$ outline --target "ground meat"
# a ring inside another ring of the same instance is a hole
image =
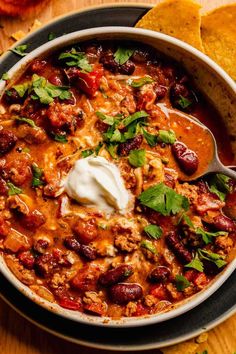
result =
[[[18,186],[22,185],[26,182],[30,180],[31,180],[32,176],[31,167],[31,159],[29,155],[25,153],[14,153],[11,157],[8,162],[6,162],[2,169],[2,174],[7,178],[11,180],[11,182]]]
[[[12,150],[16,143],[17,139],[15,135],[9,130],[3,129],[1,129],[0,132],[0,155],[4,155],[5,154],[11,150]]]
[[[112,227],[112,231],[114,234],[114,242],[116,247],[122,251],[131,252],[137,249],[140,241],[141,241],[141,236],[136,227],[134,224],[124,219],[121,219],[123,220],[118,222]]]
[[[188,198],[191,204],[197,204],[198,198],[198,187],[195,185],[191,185],[187,183],[180,184],[178,182],[176,185],[176,192]]]
[[[0,216],[0,239],[3,238],[4,238],[9,234],[10,230],[10,228],[7,222]]]
[[[47,112],[47,117],[49,121],[51,128],[52,132],[55,134],[60,134],[61,132],[65,132],[72,133],[75,131],[77,123],[76,115],[74,111],[74,108],[70,105],[66,105],[58,103],[52,103],[48,109]]]
[[[137,303],[130,301],[126,306],[125,311],[125,315],[126,317],[130,317],[134,315],[136,313],[137,309]]]
[[[19,260],[13,256],[9,255],[5,257],[7,265],[13,273],[23,284],[30,285],[35,283],[35,276],[33,272],[31,270],[25,269],[23,265],[19,263]]]
[[[210,210],[217,210],[217,211],[223,208],[225,204],[224,202],[223,202],[217,197],[212,193],[203,193],[199,195],[195,204],[195,207],[198,213],[201,215],[205,213]]]
[[[226,236],[219,236],[215,238],[215,245],[218,251],[220,251],[217,253],[227,255],[229,253],[233,246],[233,241],[230,237]]]
[[[170,295],[173,300],[177,301],[181,300],[182,296],[181,292],[178,291],[174,284],[170,283],[166,285],[166,289],[167,291]]]
[[[42,144],[47,138],[47,136],[45,132],[42,128],[34,128],[26,124],[20,124],[17,129],[17,137],[25,140],[27,143],[32,144]]]
[[[148,296],[147,294],[144,298],[144,304],[149,307],[155,306],[157,304],[158,300],[157,298],[150,294]]]

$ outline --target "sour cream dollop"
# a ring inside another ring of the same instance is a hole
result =
[[[127,210],[129,199],[129,194],[125,187],[119,170],[117,166],[102,157],[90,156],[86,158],[77,160],[68,175],[65,181],[64,189],[69,196],[81,204],[91,207],[95,207],[99,210],[105,211],[106,213],[110,213],[115,210],[122,214],[124,214]]]

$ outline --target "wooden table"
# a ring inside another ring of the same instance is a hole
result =
[[[1,300],[0,301],[0,354],[7,354],[73,354],[77,353],[90,354],[102,354],[104,351],[87,348],[68,343],[49,334],[31,324],[20,316]],[[236,314],[215,329],[210,331],[207,342],[200,344],[197,350],[200,353],[207,349],[209,354],[233,354],[236,350]],[[73,10],[77,10],[87,6],[91,6],[101,4],[108,4],[112,1],[106,0],[51,0],[41,12],[36,16],[43,24],[55,17]],[[0,24],[4,27],[0,29],[0,52],[5,50],[15,42],[10,38],[13,33],[19,30],[27,32],[35,19],[12,19],[1,17]],[[198,0],[203,6],[203,10],[208,10],[223,4],[233,3],[236,0]],[[159,353],[158,349],[147,352],[151,354]],[[182,354],[188,354],[184,347],[181,351]],[[153,3],[153,0],[146,0],[146,3]],[[137,3],[143,3],[143,1],[136,0]],[[119,3],[119,0],[113,0],[113,2]],[[116,353],[108,351],[107,354]],[[133,2],[129,0],[125,2]],[[223,299],[218,300],[223,302]]]

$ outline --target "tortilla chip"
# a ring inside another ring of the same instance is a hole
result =
[[[201,30],[203,45],[206,54],[210,57],[216,62],[236,81],[236,4],[231,5],[223,6],[203,16],[202,17],[202,23]]]
[[[192,340],[193,341],[189,341],[172,346],[171,347],[163,348],[161,350],[163,354],[194,354],[197,352],[198,344],[196,343]]]
[[[201,6],[198,4],[190,0],[167,0],[157,5],[152,9],[137,23],[135,27],[153,30],[156,31],[161,32],[184,41],[188,43],[198,49],[203,51],[203,49],[200,32],[200,21],[201,23],[200,10]]]

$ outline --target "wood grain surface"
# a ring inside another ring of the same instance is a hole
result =
[[[87,354],[100,354],[105,353],[110,354],[114,354],[119,352],[104,351],[87,348],[69,343],[50,334],[38,328],[24,319],[1,300],[0,301],[0,354],[76,354],[80,353]],[[112,2],[108,0],[49,0],[41,11],[34,18],[18,19],[14,18],[0,17],[0,53],[8,48],[15,42],[10,36],[15,32],[21,30],[27,33],[36,18],[44,24],[57,16],[64,14],[70,11],[78,10],[87,7],[102,4],[108,4]],[[196,350],[189,352],[188,347],[174,348],[171,351],[163,349],[163,353],[189,354],[202,353],[205,349],[210,354],[234,354],[236,351],[236,314],[229,319],[208,333],[208,340],[200,344]],[[198,0],[202,5],[202,11],[204,12],[225,4],[235,3],[235,0]],[[152,350],[145,353],[153,354],[157,354],[161,352],[157,350]],[[136,0],[136,3],[144,3],[144,1]],[[153,3],[154,1],[146,0],[146,3]],[[120,3],[120,0],[115,0],[114,3]],[[122,1],[127,3],[132,1]],[[223,302],[223,299],[218,300]]]

